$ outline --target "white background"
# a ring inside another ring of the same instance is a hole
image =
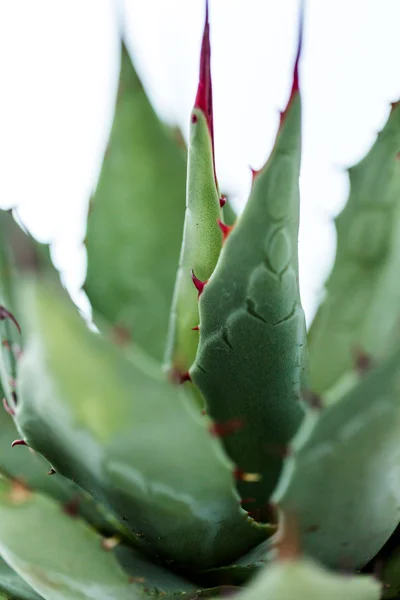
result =
[[[24,224],[43,241],[54,241],[54,258],[75,298],[85,276],[85,253],[81,243],[84,236],[87,202],[96,183],[112,119],[119,60],[115,15],[124,3],[110,0],[0,0],[0,206],[17,206]],[[331,219],[342,208],[349,187],[345,168],[364,156],[387,117],[390,102],[400,98],[399,0],[307,0],[306,7],[305,41],[301,69],[301,84],[304,101],[304,128],[301,184],[300,273],[303,301],[309,321],[334,254],[335,234]],[[270,152],[278,121],[278,112],[287,100],[297,34],[298,0],[210,0],[217,167],[221,187],[232,196],[238,208],[244,204],[250,181],[249,165],[259,168]],[[125,6],[130,42],[139,72],[159,113],[168,121],[178,123],[186,134],[189,113],[194,99],[198,69],[198,56],[204,10],[203,0],[126,0]]]

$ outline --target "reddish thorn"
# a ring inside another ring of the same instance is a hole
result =
[[[294,67],[293,72],[291,92],[290,93],[289,99],[285,108],[280,114],[280,119],[279,128],[280,130],[285,120],[293,101],[298,94],[300,90],[299,85],[299,64],[301,56],[302,48],[303,35],[304,21],[304,16],[303,3],[301,3],[300,8],[299,22],[298,41],[297,49]]]
[[[400,153],[399,151],[396,155],[395,159],[399,161],[400,161]]]
[[[5,410],[9,415],[14,416],[15,414],[15,412],[13,408],[11,407],[10,406],[6,398],[4,396],[2,402],[3,402],[3,406]]]
[[[21,439],[16,439],[18,440],[13,441],[11,445],[11,447],[20,446],[28,446],[28,445],[25,440]]]
[[[112,329],[112,340],[116,345],[121,346],[125,346],[131,342],[131,335],[128,329],[118,322]]]
[[[11,348],[10,344],[8,340],[3,340],[2,342],[2,346],[9,350],[11,350]]]
[[[226,201],[227,201],[225,196],[221,196],[220,201],[219,199],[220,207],[223,208],[226,203]]]
[[[198,324],[197,326],[192,328],[192,331],[198,331],[200,330],[200,326]]]
[[[244,498],[240,500],[240,503],[241,505],[245,504],[252,503],[256,502],[256,499],[251,497],[247,498]]]
[[[189,371],[186,372],[180,375],[179,382],[182,384],[188,381],[192,382],[191,381],[191,377]]]
[[[222,233],[224,243],[226,240],[233,228],[233,226],[229,226],[225,224],[219,219],[217,219],[217,223]]]
[[[244,424],[243,419],[237,418],[233,418],[223,423],[215,423],[210,426],[209,430],[212,435],[220,437],[224,437],[230,435],[239,431],[243,428]]]
[[[319,410],[323,409],[324,405],[323,404],[323,400],[321,396],[313,392],[309,391],[304,391],[302,395],[303,400],[313,409]]]
[[[254,182],[257,176],[261,173],[262,169],[257,170],[250,167],[250,168],[252,175],[252,184],[254,184]]]
[[[207,415],[207,411],[204,409],[201,411],[201,415],[205,415],[203,416]]]
[[[198,298],[201,295],[207,282],[208,281],[202,281],[197,278],[194,273],[193,268],[191,271],[191,277],[194,284],[198,292]]]
[[[77,517],[79,514],[79,506],[82,500],[80,496],[76,496],[71,498],[68,502],[64,504],[63,509],[63,511],[67,514],[72,517]]]
[[[191,120],[192,124],[198,123],[197,122],[198,120],[197,115],[193,114],[191,118]]]
[[[0,321],[8,318],[9,319],[14,323],[20,334],[21,332],[20,325],[12,313],[7,310],[4,306],[0,306]]]
[[[52,475],[56,474],[56,470],[52,467],[51,468],[48,472],[47,475]]]
[[[359,375],[363,375],[369,371],[373,368],[373,361],[372,357],[361,349],[359,348],[353,349],[354,365],[356,371]]]

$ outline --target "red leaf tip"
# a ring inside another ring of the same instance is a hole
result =
[[[206,1],[205,18],[201,49],[199,79],[198,87],[194,107],[203,111],[207,118],[207,121],[212,135],[213,135],[212,110],[212,91],[211,68],[211,56],[210,35],[209,18],[208,1]]]
[[[292,80],[292,85],[290,94],[289,99],[285,108],[280,114],[279,130],[283,124],[294,99],[298,94],[300,90],[299,83],[299,65],[301,57],[302,51],[303,40],[304,18],[304,11],[303,2],[301,2],[300,8],[299,23],[298,38],[297,49],[294,66]]]
[[[210,36],[209,13],[208,0],[205,1],[205,20],[202,39],[200,58],[199,79],[194,108],[202,111],[205,115],[211,139],[213,163],[214,175],[215,183],[218,188],[217,181],[215,163],[214,138],[213,115],[212,81],[211,72],[211,53]],[[197,119],[196,115],[192,115],[192,123],[196,123]]]
[[[207,281],[202,281],[196,277],[195,273],[194,272],[192,268],[191,272],[191,276],[193,283],[196,288],[198,292],[198,296],[199,298],[202,292],[203,292],[204,288],[207,283]]]

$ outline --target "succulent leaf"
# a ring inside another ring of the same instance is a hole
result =
[[[335,221],[337,232],[337,253],[333,269],[326,283],[326,296],[318,311],[309,333],[310,365],[310,385],[315,393],[321,393],[332,387],[346,372],[354,370],[359,353],[367,354],[373,359],[382,359],[398,343],[400,328],[400,287],[397,282],[400,264],[400,102],[393,105],[389,118],[366,157],[349,170],[350,182],[350,194],[347,204]]]
[[[186,212],[181,253],[175,288],[165,362],[166,369],[176,378],[187,372],[195,357],[198,343],[198,334],[195,329],[199,322],[198,303],[199,287],[193,285],[192,275],[200,282],[207,281],[215,268],[222,244],[222,237],[218,222],[221,216],[220,196],[215,171],[213,131],[212,95],[208,11],[207,7],[201,54],[199,83],[195,105],[191,114],[190,137],[188,152]]]
[[[18,426],[28,444],[46,457],[58,472],[74,480],[101,501],[105,501],[124,518],[141,540],[155,552],[182,563],[195,563],[205,567],[233,558],[267,535],[264,530],[255,527],[240,506],[233,488],[232,468],[219,443],[210,433],[205,418],[195,413],[182,388],[170,384],[161,373],[158,366],[136,349],[128,356],[101,336],[90,331],[66,297],[42,280],[37,286],[28,284],[21,294],[27,342],[20,368],[19,402],[15,412]],[[239,533],[236,541],[231,540],[232,527]],[[157,440],[153,446],[149,440]]]
[[[336,574],[326,570],[307,558],[300,558],[295,560],[278,561],[265,567],[261,573],[237,596],[238,600],[259,600],[263,598],[271,600],[311,600],[379,600],[381,592],[381,585],[371,576],[353,576]]]
[[[111,598],[118,600],[128,600],[140,596],[139,592],[135,595],[134,585],[119,566],[114,556],[102,546],[102,538],[78,518],[71,517],[53,500],[27,490],[22,485],[0,480],[0,553],[9,565],[37,592],[46,600],[107,600]]]
[[[87,280],[84,287],[93,307],[95,318],[99,315],[126,332],[154,358],[162,359],[164,351],[174,284],[182,236],[185,201],[185,163],[184,154],[159,120],[148,100],[142,85],[134,69],[125,46],[122,46],[120,81],[113,126],[99,181],[92,201],[88,222],[86,241],[88,256]]]
[[[225,447],[241,473],[260,474],[259,481],[249,482],[249,477],[237,484],[243,498],[252,497],[251,513],[263,521],[270,516],[265,506],[279,476],[286,445],[295,433],[303,415],[299,401],[305,351],[305,321],[299,298],[297,246],[299,211],[299,192],[298,185],[301,145],[301,110],[298,86],[298,55],[296,62],[290,99],[281,119],[280,127],[272,154],[263,169],[256,175],[248,203],[226,241],[216,268],[200,298],[200,341],[195,363],[190,372],[192,379],[204,395],[210,416],[223,427],[233,421],[243,424],[237,430],[221,437]]]
[[[11,569],[3,559],[0,559],[0,600],[41,600],[43,596],[40,596],[18,575]]]
[[[366,374],[362,380],[339,400],[324,408],[310,409],[290,449],[279,485],[272,498],[279,508],[296,519],[300,533],[301,545],[305,552],[329,566],[341,569],[359,569],[372,559],[393,532],[399,522],[400,488],[399,434],[400,424],[400,351],[398,350],[380,366]]]

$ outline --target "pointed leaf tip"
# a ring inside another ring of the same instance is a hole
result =
[[[213,115],[212,92],[211,65],[210,29],[209,24],[209,18],[208,1],[206,1],[205,17],[205,21],[202,40],[200,60],[199,79],[195,103],[194,107],[199,109],[205,114],[210,132],[213,147],[214,149]]]
[[[294,100],[298,95],[300,90],[299,81],[299,65],[301,57],[302,51],[303,40],[304,20],[304,9],[303,2],[301,2],[300,5],[299,23],[298,30],[298,38],[297,49],[293,71],[292,84],[289,99],[285,108],[280,114],[280,118],[279,129],[281,128],[284,122],[288,112]]]

